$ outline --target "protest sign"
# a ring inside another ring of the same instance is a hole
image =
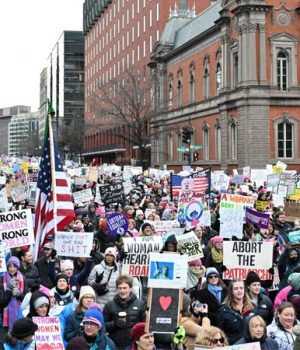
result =
[[[227,350],[261,350],[261,347],[259,342],[254,342],[250,343],[242,344],[227,346],[229,347],[222,347],[222,349]],[[206,347],[206,346],[194,344],[189,350],[206,350],[207,348],[214,349],[220,349],[218,348]]]
[[[34,206],[36,202],[36,194],[37,184],[35,183],[28,183],[28,189],[27,198],[28,204]]]
[[[0,239],[0,272],[4,272],[6,271],[6,267],[5,252],[3,245],[3,243]]]
[[[262,280],[273,278],[268,271],[272,266],[273,252],[273,243],[260,241],[255,242],[245,241],[223,241],[223,249],[226,253],[223,257],[223,263],[227,270],[223,274],[224,279],[240,278],[244,280],[247,276],[248,272],[252,270],[256,272]]]
[[[174,253],[150,253],[149,265],[148,284],[148,288],[165,288],[178,289],[186,287],[187,273],[187,256]]]
[[[235,174],[234,176],[233,174],[232,181],[233,182],[237,185],[240,185],[244,183],[244,177],[243,175]]]
[[[21,202],[26,200],[27,199],[28,185],[26,184],[23,185],[11,188],[11,196],[14,202]]]
[[[5,185],[6,183],[6,176],[0,176],[0,185]]]
[[[75,177],[74,180],[74,184],[78,186],[84,186],[87,182],[87,178],[85,177]]]
[[[267,177],[267,187],[271,189],[272,193],[277,193],[279,183],[280,179],[280,175],[278,174],[268,174]]]
[[[252,208],[254,203],[253,197],[246,196],[242,196],[231,194],[224,194],[221,196],[220,209],[220,236],[231,238],[233,236],[240,238],[242,238],[243,232],[243,226],[246,206]]]
[[[267,211],[270,207],[270,201],[267,201],[257,200],[255,206],[256,210],[262,212],[263,212]]]
[[[200,221],[200,219],[203,213],[203,205],[201,201],[202,200],[196,199],[184,204],[184,218],[187,227],[194,227],[198,225]]]
[[[199,258],[201,258],[204,256],[203,253],[202,248],[198,239],[194,232],[190,232],[185,234],[177,236],[176,237],[177,243],[178,241],[177,249],[179,252],[187,255],[189,261]]]
[[[274,267],[273,283],[271,287],[267,289],[270,291],[274,291],[279,289],[279,285],[280,281],[279,274],[277,266]]]
[[[97,182],[98,178],[98,169],[90,169],[88,176],[88,180],[93,182]]]
[[[145,236],[143,237],[137,237],[131,238],[125,237],[123,238],[124,246],[124,252],[126,252],[125,258],[123,259],[122,270],[122,274],[127,274],[133,276],[148,276],[149,270],[149,264],[150,252],[159,252],[162,248],[162,242],[161,237],[157,236],[151,236],[147,237]]]
[[[245,218],[246,222],[253,225],[257,225],[260,228],[268,229],[269,222],[270,218],[270,215],[268,214],[262,213],[257,211],[250,208],[246,208]]]
[[[55,247],[58,256],[79,257],[89,257],[92,249],[93,239],[93,232],[66,232],[62,231],[55,234]]]
[[[182,308],[182,297],[183,299],[182,291],[178,289],[151,288],[148,295],[148,310],[146,318],[146,323],[145,328],[146,332],[159,333],[169,333],[173,334],[175,329],[178,327],[179,323],[180,315],[180,311]]]
[[[123,204],[125,200],[124,188],[121,182],[117,183],[105,185],[100,186],[99,188],[101,199],[102,202],[107,206],[120,203],[121,204]]]
[[[178,228],[179,226],[178,222],[174,220],[170,220],[154,221],[145,220],[145,222],[147,222],[151,224],[156,234],[157,235],[161,236],[168,232],[172,232],[173,228]]]
[[[295,228],[297,229],[293,229],[286,231],[287,233],[288,238],[289,242],[293,243],[297,243],[300,242],[300,228]]]
[[[126,233],[128,229],[128,220],[124,213],[113,213],[107,216],[107,225],[110,235],[115,236],[118,234],[122,236],[124,236]]]
[[[277,194],[273,194],[272,196],[273,206],[276,207],[280,206],[284,206],[284,197],[281,195]]]
[[[245,166],[247,167],[243,167],[242,172],[243,170],[243,176],[246,178],[250,179],[251,171],[251,170],[250,166]]]
[[[263,186],[267,179],[267,169],[251,169],[251,179],[252,183],[254,183],[256,187],[257,188],[261,186]]]
[[[297,217],[299,217],[300,215],[300,203],[295,202],[291,202],[287,201],[286,203],[285,201],[285,212],[286,216]]]
[[[300,189],[298,188],[296,188],[295,191],[296,192],[292,195],[288,195],[288,198],[289,200],[298,201],[300,200]],[[299,184],[298,182],[297,186]]]
[[[0,238],[3,242],[4,249],[30,245],[34,243],[34,238],[32,216],[30,208],[29,209],[21,210],[9,212],[5,212],[0,214]]]
[[[7,196],[5,191],[0,191],[0,212],[4,212],[8,211],[8,203]]]
[[[277,194],[282,196],[285,197],[287,196],[287,189],[288,189],[286,185],[279,184],[278,187]]]
[[[91,189],[92,188],[87,188],[89,189],[86,189],[72,193],[73,197],[75,203],[83,203],[88,202],[94,199]]]
[[[199,224],[200,226],[204,226],[205,228],[205,226],[210,227],[211,225],[211,215],[210,210],[204,210],[199,220]]]
[[[59,319],[56,315],[51,317],[32,317],[33,322],[38,325],[38,330],[34,333],[36,350],[64,350],[63,340],[61,334],[61,328]]]

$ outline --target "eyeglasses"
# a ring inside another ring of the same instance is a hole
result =
[[[225,340],[225,338],[223,337],[220,338],[208,339],[209,340],[214,344],[217,344],[219,342],[222,344],[224,344]]]
[[[93,322],[89,321],[87,321],[83,323],[83,326],[87,327],[90,326],[88,327],[93,327],[97,326],[97,324]]]
[[[208,276],[208,279],[216,279],[219,277],[216,275],[212,275]]]

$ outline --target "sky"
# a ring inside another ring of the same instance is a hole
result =
[[[37,111],[39,106],[39,85],[40,73],[46,65],[48,56],[64,30],[82,30],[83,26],[82,21],[82,6],[85,0],[0,0],[0,108],[9,107],[17,105],[21,105],[30,106],[32,112]]]

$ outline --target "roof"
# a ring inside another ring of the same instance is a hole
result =
[[[220,0],[208,8],[203,12],[199,14],[196,18],[194,18],[184,25],[176,29],[178,30],[174,34],[175,40],[173,48],[174,49],[178,48],[200,34],[204,32],[215,25],[215,21],[220,17],[219,13],[222,8],[221,0]]]
[[[173,45],[175,41],[176,32],[181,28],[191,21],[193,19],[186,17],[172,17],[166,24],[164,30],[160,39],[160,44],[165,45]]]

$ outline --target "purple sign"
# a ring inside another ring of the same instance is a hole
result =
[[[123,213],[113,213],[109,215],[108,214],[107,221],[108,230],[110,234],[110,235],[115,236],[118,234],[122,236],[125,235],[128,229],[128,221],[126,217]]]
[[[269,222],[270,218],[270,215],[266,213],[259,212],[255,210],[251,209],[247,207],[246,210],[245,218],[246,222],[253,225],[257,225],[259,227],[264,229],[268,229]]]

